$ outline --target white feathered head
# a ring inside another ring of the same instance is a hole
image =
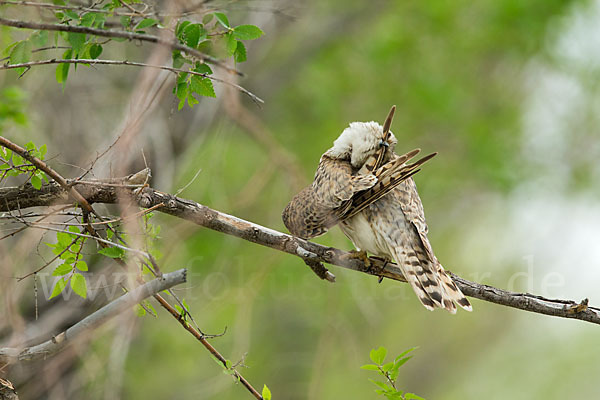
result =
[[[324,154],[334,158],[349,159],[353,167],[359,168],[363,165],[367,158],[376,153],[381,147],[385,145],[382,140],[383,134],[383,127],[377,122],[372,121],[370,122],[352,122],[334,142],[333,146]],[[394,150],[397,140],[391,131],[387,143],[389,145],[387,153],[391,154]]]

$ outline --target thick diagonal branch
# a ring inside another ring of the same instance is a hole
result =
[[[0,363],[7,363],[17,361],[33,360],[46,357],[57,352],[69,343],[71,343],[83,334],[89,332],[103,324],[120,313],[129,309],[146,298],[179,284],[186,282],[186,270],[182,269],[173,272],[164,274],[160,277],[138,287],[106,305],[69,328],[65,331],[40,344],[21,349],[15,348],[0,348]]]
[[[213,230],[294,255],[312,263],[322,262],[365,273],[405,282],[402,272],[396,264],[390,263],[385,264],[380,260],[371,258],[371,265],[367,266],[362,260],[351,257],[348,252],[304,240],[218,211],[192,201],[184,199],[146,187],[134,195],[130,189],[129,193],[141,208],[149,208],[162,203],[166,206],[157,207],[158,211],[181,218]],[[587,306],[586,302],[579,303],[568,300],[550,299],[526,293],[516,293],[477,283],[452,275],[454,280],[465,295],[489,302],[532,312],[565,318],[570,318],[600,324],[600,309]],[[65,194],[57,190],[54,183],[43,185],[39,192],[28,184],[19,188],[8,188],[0,189],[0,211],[7,211],[3,198],[9,194],[14,198],[28,198],[28,207],[39,205],[44,206],[50,203],[65,203]],[[78,190],[82,193],[91,192],[88,202],[116,203],[118,198],[115,186],[106,186],[101,182],[78,183]],[[100,188],[102,196],[94,195]]]

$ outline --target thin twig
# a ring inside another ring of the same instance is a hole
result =
[[[233,87],[246,95],[256,103],[265,103],[262,99],[241,86],[237,84],[203,73],[160,65],[155,65],[137,62],[132,62],[124,60],[88,59],[49,59],[16,64],[8,64],[0,65],[0,70],[7,69],[30,68],[33,66],[55,64],[78,64],[101,65],[116,65],[142,67],[159,69],[169,71],[175,73],[188,73],[191,75],[195,75],[210,79],[217,82]]]
[[[210,63],[236,75],[243,76],[241,72],[224,64],[223,62],[190,47],[182,44],[175,40],[166,39],[162,37],[146,34],[114,30],[106,30],[95,28],[80,26],[73,26],[61,24],[38,23],[25,21],[13,20],[0,17],[0,25],[4,25],[24,29],[71,32],[88,34],[105,37],[119,38],[123,38],[131,40],[138,40],[146,42],[153,43],[171,48],[171,49],[183,51],[198,58],[199,60]]]

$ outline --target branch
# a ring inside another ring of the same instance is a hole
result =
[[[146,298],[157,294],[178,284],[186,282],[186,269],[180,269],[180,270],[165,274],[161,277],[153,280],[138,287],[106,305],[97,311],[88,316],[63,332],[40,344],[21,349],[15,348],[0,348],[0,362],[7,363],[18,361],[28,361],[46,357],[57,352],[84,333],[92,330],[103,324],[120,313],[129,309]]]
[[[243,76],[243,74],[237,70],[227,66],[222,62],[195,49],[182,44],[175,40],[170,40],[157,36],[124,31],[110,30],[106,30],[81,26],[74,26],[59,24],[39,23],[15,20],[8,19],[0,17],[0,25],[12,26],[17,28],[38,30],[59,31],[81,33],[113,38],[123,38],[131,40],[138,40],[153,43],[167,47],[171,49],[183,51],[198,58],[199,60],[213,64],[239,76]]]
[[[402,272],[395,263],[384,263],[381,259],[371,258],[371,265],[367,266],[362,260],[350,257],[351,253],[311,242],[261,226],[215,210],[192,201],[184,199],[146,187],[135,194],[129,189],[129,193],[141,208],[153,207],[162,203],[166,206],[156,207],[158,211],[181,218],[216,231],[297,256],[310,265],[314,266],[318,263],[326,263],[372,275],[405,282]],[[493,303],[536,313],[580,320],[600,325],[600,308],[588,307],[585,300],[580,303],[568,300],[550,299],[526,293],[516,293],[469,281],[452,274],[453,279],[465,295]],[[39,205],[44,206],[50,202],[66,204],[65,195],[55,191],[55,183],[44,184],[39,192],[29,184],[16,188],[0,188],[0,200],[8,193],[13,197],[27,199],[28,207]],[[80,183],[76,185],[82,194],[102,186],[103,197],[99,198],[89,197],[89,202],[117,203],[117,188],[109,186],[105,187],[100,183]],[[3,200],[1,200],[0,211],[8,211]]]
[[[176,73],[188,73],[192,75],[196,75],[231,86],[250,97],[255,103],[265,103],[262,99],[241,86],[237,84],[220,79],[204,73],[165,66],[135,62],[114,60],[92,59],[51,59],[49,60],[42,60],[16,64],[8,64],[0,65],[0,70],[10,69],[25,68],[29,69],[30,67],[39,65],[60,64],[85,64],[96,65],[100,64],[105,65],[118,65],[142,67],[152,68],[164,70]]]

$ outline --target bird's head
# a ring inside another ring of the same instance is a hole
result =
[[[383,127],[376,122],[352,122],[334,142],[333,147],[328,150],[325,154],[332,158],[345,159],[349,160],[354,168],[360,168],[369,157],[377,153],[380,148],[384,146],[387,147],[386,156],[386,160],[393,153],[397,140],[391,131],[387,142],[383,142]]]

